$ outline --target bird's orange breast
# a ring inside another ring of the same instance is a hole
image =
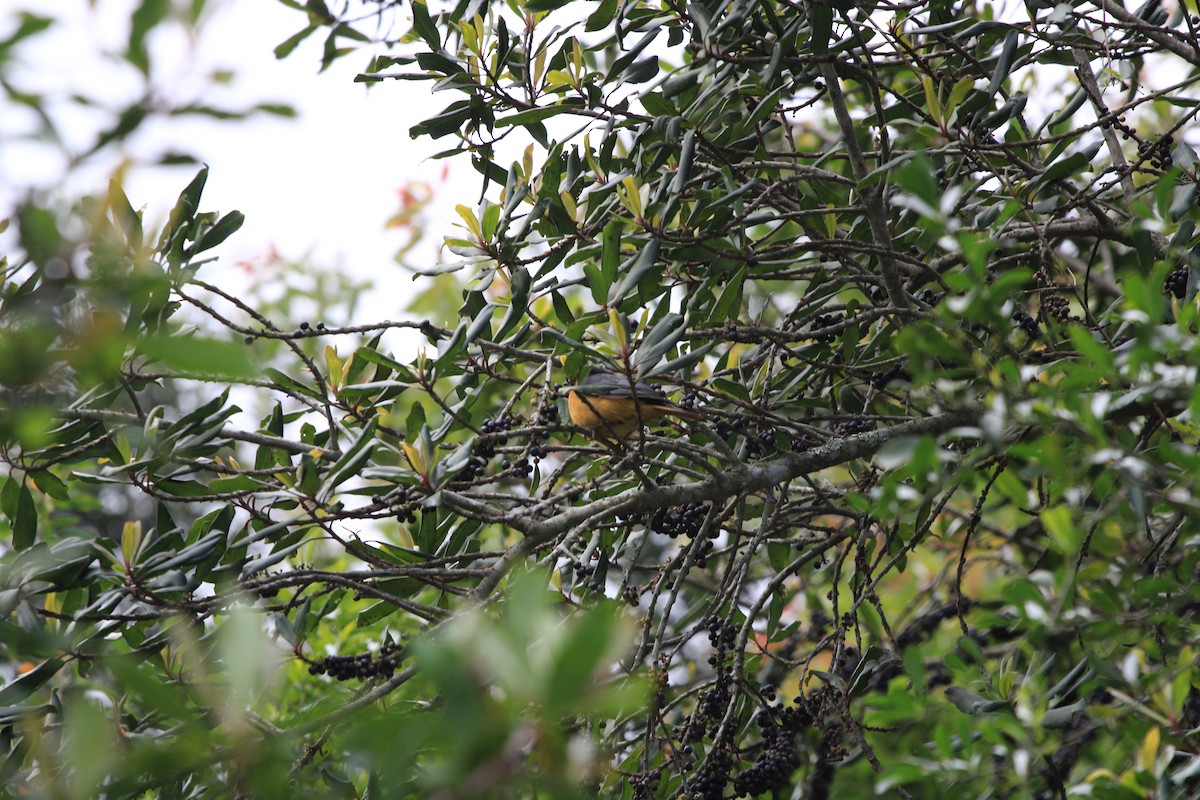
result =
[[[572,390],[568,395],[568,408],[572,421],[579,426],[591,429],[607,438],[620,438],[626,436],[638,427],[639,421],[645,422],[662,417],[672,410],[668,407],[641,402],[639,415],[637,402],[632,398],[585,394]]]

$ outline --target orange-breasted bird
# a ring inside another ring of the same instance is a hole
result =
[[[641,424],[667,415],[688,419],[705,419],[705,414],[678,406],[666,397],[661,388],[641,380],[633,382],[625,375],[603,371],[594,371],[568,392],[567,403],[571,419],[575,424],[588,429],[594,437],[616,442],[629,435]]]

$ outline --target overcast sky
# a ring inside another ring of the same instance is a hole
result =
[[[260,115],[249,122],[225,123],[182,117],[152,126],[129,143],[126,154],[142,157],[170,150],[191,152],[211,166],[202,208],[223,213],[236,208],[246,214],[245,228],[220,248],[222,268],[261,258],[273,248],[290,259],[311,254],[311,262],[374,278],[381,288],[360,320],[400,317],[411,276],[397,269],[392,256],[405,237],[383,226],[398,207],[398,191],[410,181],[428,181],[439,192],[439,212],[426,239],[436,244],[448,231],[455,202],[471,202],[476,186],[469,165],[429,160],[434,143],[410,141],[407,129],[450,101],[430,95],[427,83],[387,82],[369,89],[351,81],[366,66],[370,53],[353,54],[319,76],[320,34],[280,62],[272,49],[303,26],[305,17],[273,0],[208,0],[214,11],[199,40],[190,42],[178,25],[162,31],[152,45],[162,90],[177,98],[202,99],[200,77],[216,70],[232,70],[236,79],[218,92],[219,105],[243,107],[264,101],[290,102],[299,111],[295,120]],[[28,70],[21,86],[56,95],[79,90],[117,108],[143,91],[134,69],[101,56],[124,50],[132,0],[65,0],[46,5],[38,0],[19,0],[7,8],[54,14],[62,22],[20,51]],[[45,187],[61,179],[61,161],[48,147],[23,144],[13,136],[33,124],[19,109],[0,108],[0,216],[5,216],[29,187]],[[148,221],[161,223],[196,167],[135,169],[125,184],[133,205],[145,208]],[[124,153],[114,150],[79,174],[70,191],[93,191],[103,186]],[[99,118],[64,105],[66,132],[77,150],[93,139]],[[10,12],[0,12],[0,39],[16,24]],[[425,264],[436,258],[436,248],[427,245],[413,256]],[[443,183],[448,165],[450,185]]]

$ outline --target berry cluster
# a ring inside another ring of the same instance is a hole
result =
[[[650,520],[650,530],[655,533],[666,535],[673,539],[683,535],[693,540],[699,534],[710,505],[703,503],[688,503],[676,508],[669,507],[656,509]],[[719,534],[718,526],[714,526],[695,551],[695,565],[701,569],[707,568],[707,558],[713,549],[713,541]]]
[[[1055,319],[1059,324],[1064,324],[1070,321],[1070,302],[1060,294],[1058,289],[1050,279],[1046,266],[1053,263],[1053,257],[1050,251],[1043,245],[1039,244],[1035,251],[1038,263],[1035,275],[1037,284],[1042,293],[1040,305],[1043,319]]]
[[[701,769],[693,779],[685,796],[691,800],[723,800],[725,792],[734,763],[734,759],[725,747],[717,747],[710,751]]]
[[[738,797],[763,795],[785,787],[801,763],[796,741],[798,732],[812,717],[798,707],[782,709],[778,724],[768,710],[761,711],[756,718],[762,737],[762,749],[753,765],[739,773],[734,780],[734,790]],[[773,692],[766,699],[774,699]]]
[[[898,363],[890,366],[887,369],[875,374],[872,378],[871,382],[873,387],[878,390],[882,390],[890,383],[894,380],[906,381],[910,380],[910,376],[904,366]]]
[[[559,419],[559,409],[552,399],[548,399],[540,405],[536,413],[536,424],[541,425],[554,425],[558,423]]]
[[[1169,169],[1173,163],[1171,151],[1174,137],[1170,134],[1166,134],[1155,142],[1138,141],[1138,156],[1148,159],[1153,168],[1161,170]],[[1113,128],[1120,132],[1122,138],[1126,140],[1137,139],[1137,135],[1134,129],[1125,122],[1123,117],[1119,116],[1112,119],[1102,119],[1111,113],[1107,107],[1102,107],[1098,110],[1102,118],[1101,128]]]
[[[395,518],[402,523],[412,523],[416,521],[416,503],[420,498],[408,486],[400,486],[392,492],[392,502],[397,507]]]
[[[742,416],[734,417],[732,422],[725,420],[718,420],[713,427],[716,429],[716,433],[723,439],[729,439],[745,431],[746,428],[750,427],[750,421],[749,417]]]
[[[708,510],[708,505],[704,503],[688,503],[678,507],[665,507],[656,509],[650,519],[650,528],[652,532],[666,535],[673,539],[682,535],[693,538],[698,534]]]
[[[689,716],[683,728],[683,739],[688,742],[699,741],[717,728],[731,697],[732,677],[732,667],[727,661],[726,655],[736,642],[736,628],[725,619],[714,616],[707,621],[708,637],[714,651],[707,661],[716,674],[713,685],[699,696],[696,706]]]
[[[844,318],[839,314],[821,314],[816,317],[810,326],[813,331],[817,331],[834,326],[844,321]],[[836,333],[831,332],[827,333],[818,334],[814,337],[818,342],[827,343],[833,342],[837,337]]]
[[[540,405],[535,415],[535,423],[540,426],[557,425],[559,418],[559,409],[553,401],[546,401]],[[536,463],[547,456],[547,451],[542,443],[548,438],[548,431],[542,431],[536,431],[531,434],[532,443],[529,449],[529,456]]]
[[[1159,170],[1169,170],[1173,164],[1171,149],[1173,142],[1173,137],[1168,133],[1161,138],[1153,142],[1140,142],[1138,146],[1139,156],[1146,158],[1152,167]]]
[[[753,447],[761,454],[766,454],[775,450],[777,443],[777,432],[775,428],[771,427],[766,427],[759,430],[751,441]]]
[[[751,435],[747,430],[751,423],[749,417],[739,416],[730,421],[722,419],[715,421],[714,428],[718,435],[727,440],[734,435],[746,434],[751,454],[763,455],[773,452],[777,447],[777,431],[773,426],[764,425]]]
[[[309,670],[310,675],[326,674],[338,681],[359,680],[369,680],[375,678],[391,678],[402,661],[399,645],[387,642],[374,657],[370,654],[364,653],[353,656],[341,656],[331,655],[310,663]]]
[[[1067,323],[1070,319],[1070,305],[1068,300],[1058,293],[1048,295],[1043,297],[1041,303],[1041,310],[1044,317],[1050,318],[1055,320],[1061,324]]]
[[[665,654],[660,654],[657,663],[651,670],[651,676],[655,686],[655,694],[654,707],[660,710],[666,707],[667,699],[666,693],[669,686],[669,674],[670,658]]]
[[[926,289],[916,296],[919,301],[924,304],[930,306],[936,306],[944,297],[946,293],[936,292],[931,289]]]
[[[1178,299],[1183,299],[1186,295],[1188,272],[1187,267],[1182,267],[1174,270],[1168,274],[1164,284],[1164,291],[1168,296],[1172,296]]]
[[[528,477],[533,472],[533,467],[528,457],[521,457],[514,463],[511,459],[505,458],[502,462],[503,469],[514,477],[521,479]]]
[[[837,423],[834,427],[833,431],[835,435],[843,437],[856,435],[862,433],[872,430],[873,426],[871,422],[863,419],[854,419]]]
[[[605,578],[609,563],[607,553],[597,550],[592,552],[592,558],[598,562],[594,565],[586,564],[581,561],[575,561],[572,568],[577,580],[589,579],[585,585],[586,589],[595,592],[603,592],[605,584]]]
[[[1117,116],[1112,119],[1102,119],[1100,124],[1103,129],[1114,128],[1118,130],[1126,140],[1134,138],[1136,135],[1135,131],[1125,123],[1124,118],[1120,116]],[[1103,118],[1108,116],[1111,112],[1106,106],[1101,106],[1098,111],[1099,115]]]
[[[648,800],[653,797],[662,775],[661,770],[655,769],[648,773],[635,775],[629,782],[634,791],[633,796],[634,800]]]
[[[483,476],[485,472],[486,462],[478,456],[473,455],[468,460],[466,465],[459,475],[462,480],[470,481]]]
[[[476,444],[474,452],[463,473],[463,477],[468,480],[480,477],[484,474],[487,461],[496,455],[496,448],[508,444],[509,434],[514,432],[521,424],[520,420],[507,416],[484,420],[480,429],[482,437]],[[508,458],[503,459],[502,466],[505,473],[520,479],[526,478],[533,472],[533,465],[548,454],[543,444],[533,443],[526,454],[514,461]],[[552,403],[548,403],[539,408],[536,416],[538,424],[546,425],[555,424],[558,418],[558,407]],[[531,432],[530,437],[536,441],[544,440],[549,435],[544,431]]]
[[[1025,332],[1031,340],[1040,337],[1040,330],[1037,321],[1029,314],[1021,309],[1016,309],[1012,315],[1012,319],[1016,326]]]
[[[742,432],[749,426],[749,418],[742,416],[738,416],[730,422],[723,419],[716,422],[715,427],[718,434],[726,438],[733,434]]]
[[[495,455],[496,446],[508,444],[508,434],[517,423],[512,417],[506,416],[501,418],[484,420],[480,429],[481,433],[487,438],[477,443],[473,454],[485,462]]]

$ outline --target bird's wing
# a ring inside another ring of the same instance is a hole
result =
[[[575,387],[575,391],[585,395],[636,398],[645,401],[673,405],[660,387],[643,381],[638,381],[631,385],[629,380],[626,376],[608,372],[592,372]]]

